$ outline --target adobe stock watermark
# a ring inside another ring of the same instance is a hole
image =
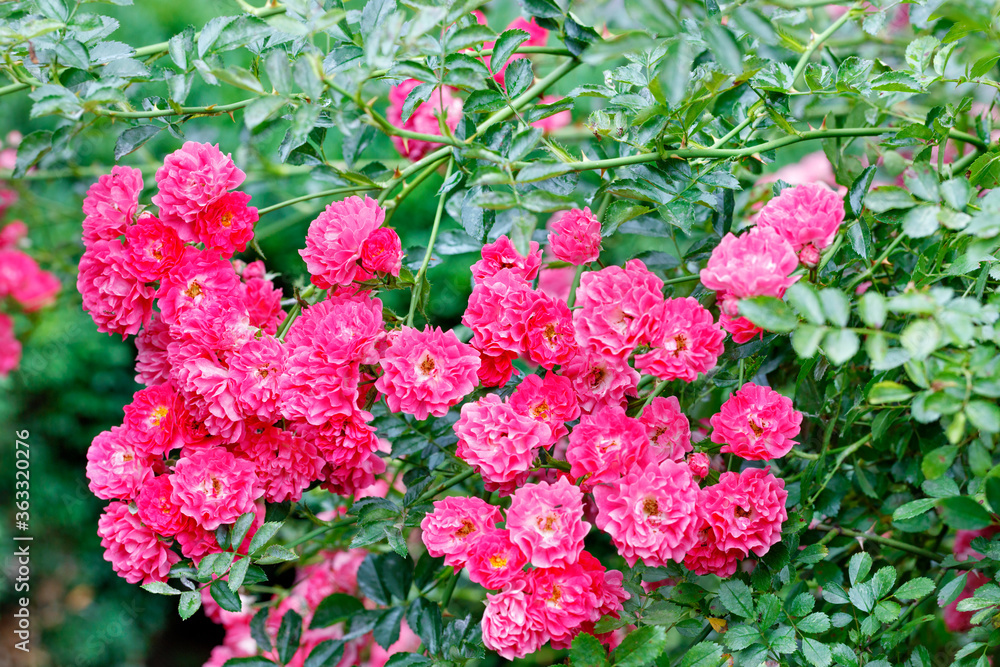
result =
[[[31,640],[31,621],[30,616],[31,544],[33,537],[29,534],[30,524],[30,453],[29,432],[25,430],[15,432],[15,508],[13,538],[14,547],[12,563],[15,611],[13,615],[15,623],[13,633],[15,635],[13,645],[16,650],[26,653],[30,652]]]

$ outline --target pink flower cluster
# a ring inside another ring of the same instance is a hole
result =
[[[716,291],[721,312],[720,323],[736,343],[744,343],[763,335],[763,330],[739,314],[738,300],[760,296],[782,297],[784,293],[800,277],[791,275],[800,263],[811,268],[818,266],[821,251],[831,243],[844,219],[845,211],[842,197],[822,184],[811,183],[787,188],[760,211],[756,226],[740,236],[727,234],[713,251],[706,266],[700,273],[701,282],[708,288]]]
[[[54,303],[61,286],[55,275],[40,268],[33,258],[18,248],[27,235],[27,227],[23,222],[15,220],[0,229],[0,305],[7,311],[9,304],[29,313]],[[0,379],[19,366],[21,355],[21,343],[15,338],[14,319],[0,309]],[[0,219],[5,211],[5,207],[0,206]],[[5,191],[0,190],[0,199]]]
[[[445,557],[445,563],[459,569],[468,568],[470,580],[498,593],[489,594],[482,624],[484,644],[508,660],[526,656],[550,641],[554,648],[566,648],[579,632],[593,632],[593,624],[604,615],[617,616],[629,595],[622,586],[622,573],[606,569],[584,549],[583,541],[591,526],[583,520],[584,494],[563,476],[554,483],[541,482],[517,488],[506,514],[478,498],[450,497],[434,503],[434,509],[421,523],[423,542],[432,556]],[[600,636],[606,642],[614,641],[611,634]]]
[[[532,241],[527,256],[522,256],[505,235],[482,248],[482,259],[472,266],[475,285],[462,321],[473,333],[471,344],[482,355],[480,378],[486,386],[504,386],[514,373],[512,362],[519,357],[550,370],[558,366],[571,381],[585,412],[604,405],[621,405],[627,395],[635,395],[639,375],[636,370],[647,372],[661,379],[693,381],[700,374],[711,370],[722,352],[724,335],[707,310],[692,298],[663,298],[663,282],[639,260],[626,261],[625,267],[611,266],[601,270],[583,273],[577,293],[577,308],[572,313],[564,301],[542,289],[531,288],[542,262],[541,249]],[[600,247],[599,226],[594,228],[588,211],[571,211],[561,218],[567,225],[554,227],[549,239],[577,264],[592,261]],[[568,246],[560,246],[559,234],[568,234]],[[628,363],[634,354],[635,369]]]
[[[108,561],[128,580],[162,580],[179,555],[196,560],[217,549],[212,531],[255,509],[257,501],[297,501],[308,486],[318,483],[331,492],[349,495],[372,484],[385,466],[368,407],[376,383],[393,409],[420,415],[441,414],[475,387],[480,356],[448,333],[405,329],[390,338],[382,320],[382,302],[367,292],[336,294],[305,309],[280,340],[276,333],[285,317],[280,294],[261,262],[246,263],[228,259],[250,241],[257,215],[246,194],[234,190],[244,175],[217,147],[189,142],[167,158],[157,174],[157,217],[140,205],[141,173],[118,166],[92,186],[84,203],[84,253],[77,282],[86,307],[102,331],[137,336],[137,380],[145,385],[125,408],[124,424],[96,436],[88,454],[87,474],[94,494],[112,502],[100,527]],[[318,243],[327,243],[321,257],[336,283],[367,279],[376,273],[398,273],[401,251],[395,231],[379,227],[383,213],[373,202],[356,198],[333,205],[319,220]],[[119,508],[131,503],[138,509],[123,521]]]

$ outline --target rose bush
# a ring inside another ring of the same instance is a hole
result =
[[[183,619],[202,609],[227,632],[207,665],[459,664],[498,656],[587,665],[986,665],[1000,639],[997,576],[1000,483],[994,445],[1000,428],[997,308],[1000,158],[993,136],[997,28],[979,5],[791,6],[781,2],[666,4],[636,1],[625,14],[600,6],[521,0],[519,17],[499,33],[488,3],[289,2],[253,7],[138,49],[110,39],[112,19],[51,0],[8,9],[4,95],[31,89],[34,116],[61,115],[61,126],[26,135],[11,176],[58,166],[90,121],[124,123],[113,157],[123,159],[166,130],[164,157],[101,173],[83,198],[78,291],[98,330],[135,340],[137,393],[88,451],[89,490],[108,504],[96,527],[109,565],[125,580],[176,600]],[[268,217],[309,202],[292,275],[274,275],[259,243]],[[435,315],[437,265],[467,255],[457,313]],[[194,128],[237,113],[249,149],[196,139]],[[252,170],[274,161],[281,177],[306,176],[303,193],[261,207],[276,194]],[[193,87],[238,87],[253,96],[230,103],[184,106]],[[434,215],[413,225],[400,212],[423,185]],[[761,167],[778,159],[786,165],[769,178]],[[823,153],[787,155],[799,143]]]

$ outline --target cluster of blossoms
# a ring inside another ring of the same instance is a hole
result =
[[[53,303],[60,288],[59,280],[51,273],[40,268],[34,259],[21,249],[27,242],[27,226],[21,221],[15,219],[0,229],[0,307],[0,353],[0,378],[4,377],[19,366],[22,348],[15,336],[14,319],[10,316],[8,304],[26,313],[34,312]],[[0,169],[14,169],[16,162],[16,150],[21,138],[19,133],[11,131],[6,140],[6,148],[0,143]],[[4,218],[8,210],[18,199],[18,194],[0,181],[0,221]]]
[[[563,476],[553,483],[544,481],[523,486],[514,493],[506,516],[497,508],[475,497],[450,497],[434,503],[434,511],[424,517],[421,525],[424,542],[430,554],[442,558],[457,570],[467,567],[470,580],[498,593],[490,593],[481,628],[485,645],[509,660],[532,653],[550,641],[554,648],[566,648],[580,632],[594,633],[593,624],[606,614],[617,617],[629,595],[622,586],[622,572],[606,570],[594,556],[584,550],[584,538],[591,526],[584,519],[584,493]],[[597,636],[607,643],[614,640],[613,632]]]
[[[702,284],[718,293],[721,325],[737,343],[744,343],[763,334],[761,329],[739,314],[738,300],[760,296],[782,297],[787,289],[801,277],[793,274],[800,263],[809,268],[817,267],[821,253],[833,240],[844,218],[845,212],[843,198],[824,185],[812,183],[787,188],[763,207],[753,228],[739,236],[727,234],[713,251],[700,276]]]
[[[435,87],[426,97],[427,101],[421,102],[410,109],[408,114],[404,111],[406,100],[417,87],[430,85],[415,79],[408,79],[390,89],[388,96],[387,120],[395,128],[424,135],[441,135],[442,123],[451,133],[455,130],[462,116],[463,102],[457,95],[458,89],[448,86]],[[403,137],[393,133],[390,138],[398,152],[405,158],[414,161],[420,160],[428,153],[439,147],[439,143],[424,139]],[[544,46],[548,39],[548,31],[531,21],[518,17],[506,28],[526,31],[530,37],[525,41],[525,46]],[[550,133],[571,123],[571,114],[567,109],[534,122],[533,126]],[[511,61],[528,56],[516,54],[497,69],[491,62],[490,56],[482,56],[483,62],[493,72],[494,78],[500,86],[504,86],[504,73]],[[543,104],[552,104],[560,98],[542,96],[540,100]],[[474,14],[479,23],[486,25],[486,17],[477,10]],[[493,48],[493,42],[485,42],[483,49]]]
[[[262,502],[296,501],[313,484],[346,496],[371,485],[386,466],[378,454],[389,445],[377,438],[368,407],[374,382],[391,386],[390,400],[435,390],[409,386],[391,367],[408,334],[422,340],[421,332],[396,332],[403,343],[395,345],[383,327],[381,302],[366,292],[331,289],[328,299],[304,308],[300,317],[279,336],[278,329],[285,317],[278,289],[260,261],[247,264],[230,258],[250,242],[257,213],[239,187],[245,176],[216,146],[188,142],[157,170],[156,215],[138,203],[143,184],[140,171],[118,166],[89,189],[84,205],[84,251],[77,283],[83,302],[101,331],[137,337],[137,381],[144,385],[125,409],[124,424],[96,436],[88,452],[87,474],[93,494],[110,502],[98,526],[106,557],[129,582],[162,581],[181,556],[195,560],[219,550],[212,531],[249,511],[261,512]],[[315,282],[332,287],[399,273],[400,241],[394,230],[379,227],[384,214],[372,201],[353,198],[330,206],[312,225],[305,252]],[[479,357],[469,351],[471,367],[453,400],[472,390]],[[316,250],[331,262],[312,263],[310,252]]]

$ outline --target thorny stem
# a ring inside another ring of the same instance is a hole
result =
[[[810,59],[817,49],[822,45],[825,40],[831,36],[845,24],[849,20],[853,18],[855,10],[861,6],[860,3],[856,3],[824,31],[813,38],[810,42],[801,56],[794,69],[791,78],[793,87],[806,67]]]
[[[845,459],[871,440],[872,435],[868,434],[846,448],[838,455],[834,465],[819,488],[811,496],[807,504],[811,506],[826,487],[832,479],[843,463]]]
[[[886,538],[876,534],[868,533],[822,523],[817,525],[814,529],[856,538],[866,539],[876,543],[930,559],[934,561],[941,562],[945,560],[945,555],[934,552],[918,547],[890,538]]]

